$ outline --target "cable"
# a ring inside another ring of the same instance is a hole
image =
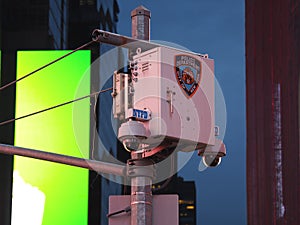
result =
[[[79,98],[62,103],[45,109],[28,114],[20,117],[4,121],[0,123],[0,126],[16,121],[28,117],[44,112],[60,107],[74,102],[79,101],[92,96],[97,95],[99,94],[113,89],[114,88],[109,88],[96,92],[90,94]]]
[[[96,139],[97,125],[97,109],[98,97],[97,95],[93,96],[95,97],[94,101],[93,114],[95,122],[94,121],[93,132],[92,144],[91,155],[91,159],[95,160],[95,154],[94,156],[95,150],[95,143]]]
[[[1,87],[0,86],[0,91],[1,91],[10,86],[30,76],[41,70],[46,68],[47,67],[59,61],[76,52],[88,46],[93,43],[95,42],[93,41],[91,41],[87,43],[64,55],[56,59],[41,67],[25,75],[20,78],[9,83]]]
[[[121,210],[108,214],[107,215],[108,218],[115,215],[123,213],[126,213],[131,211],[131,206],[126,207],[125,209]]]

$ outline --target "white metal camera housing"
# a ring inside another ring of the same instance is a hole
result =
[[[123,143],[128,143],[130,137],[134,137],[133,142],[146,145],[151,149],[163,146],[176,146],[182,151],[203,150],[210,146],[214,146],[216,141],[215,134],[214,79],[214,61],[207,56],[168,47],[156,47],[144,52],[139,51],[134,55],[131,64],[131,74],[115,74],[114,83],[114,116],[124,121],[129,120],[126,125],[122,124],[119,131],[119,138]],[[133,113],[137,110],[142,113]],[[135,127],[133,132],[130,126]],[[140,128],[143,124],[144,129]]]

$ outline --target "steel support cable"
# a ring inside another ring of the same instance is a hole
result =
[[[57,62],[78,51],[79,50],[83,49],[87,47],[96,41],[93,40],[89,42],[64,55],[52,61],[37,69],[25,75],[20,78],[15,80],[0,87],[0,91],[1,91],[18,82],[40,71]]]
[[[121,210],[111,213],[107,214],[107,218],[117,215],[123,213],[127,213],[131,211],[131,206],[129,206]]]
[[[12,122],[22,119],[38,114],[51,110],[56,108],[61,107],[68,104],[73,103],[77,101],[78,101],[91,97],[113,89],[114,88],[109,88],[96,92],[90,94],[76,99],[72,100],[47,108],[31,113],[23,116],[7,120],[0,123],[0,126],[5,125]]]

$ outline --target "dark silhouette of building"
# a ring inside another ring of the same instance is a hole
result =
[[[178,194],[179,198],[179,203],[178,201],[179,207],[179,224],[182,225],[196,225],[196,189],[195,182],[193,181],[184,181],[183,177],[178,177],[176,173],[170,180],[171,181],[166,181],[153,185],[154,193],[155,194]],[[165,182],[169,182],[168,183],[165,187]]]
[[[119,12],[118,4],[116,0],[107,1],[95,0],[78,0],[74,1],[60,0],[25,0],[21,1],[17,0],[11,0],[9,1],[1,1],[0,10],[0,39],[1,61],[1,76],[0,80],[1,86],[15,80],[16,74],[16,52],[19,50],[37,50],[60,49],[73,49],[91,40],[91,34],[94,28],[99,28],[113,32],[116,32],[117,16]],[[13,162],[13,156],[0,154],[0,167],[1,171],[0,176],[0,225],[10,225],[11,217],[12,182]],[[96,190],[90,190],[90,201],[89,224],[99,224],[102,209],[100,199],[103,194],[101,188],[101,179],[95,181],[96,174],[90,171],[90,178],[92,182],[100,188]],[[12,86],[0,92],[0,105],[6,107],[1,107],[0,121],[4,121],[10,119],[14,116],[15,108],[15,87]],[[14,124],[12,123],[0,127],[0,143],[10,144],[14,145]],[[99,53],[99,45],[94,45],[89,48],[92,52],[92,60],[98,59]]]
[[[271,1],[251,0],[246,0],[246,71],[247,105],[247,177],[248,225],[274,224],[278,225],[293,224],[300,224],[300,168],[299,127],[299,111],[300,37],[300,0],[275,0]]]
[[[177,192],[179,196],[179,224],[182,225],[196,225],[196,191],[195,182],[193,181],[184,181],[182,177],[178,177],[177,182]]]

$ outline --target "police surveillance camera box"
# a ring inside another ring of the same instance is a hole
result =
[[[164,47],[157,47],[150,50],[136,54],[133,58],[135,65],[133,74],[136,78],[133,84],[134,88],[133,103],[133,107],[137,109],[148,109],[151,113],[151,119],[144,122],[148,130],[150,135],[147,140],[150,143],[155,143],[163,140],[165,141],[181,143],[187,151],[198,149],[207,145],[214,145],[215,140],[214,131],[215,124],[214,99],[214,61],[206,56],[172,48]]]

